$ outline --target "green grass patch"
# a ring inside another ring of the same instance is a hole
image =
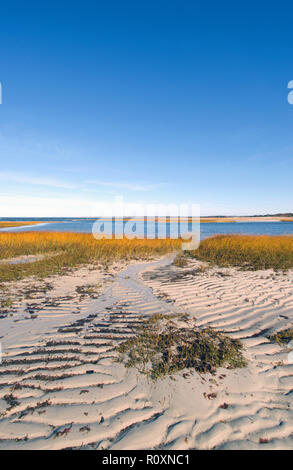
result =
[[[209,328],[201,328],[195,327],[193,322],[188,316],[170,315],[163,315],[159,314],[151,317],[138,328],[137,333],[134,337],[118,345],[119,361],[124,363],[126,367],[134,367],[154,380],[167,376],[171,376],[184,369],[192,369],[201,373],[214,373],[218,367],[227,367],[231,368],[246,367],[246,362],[242,353],[243,346],[239,340],[232,339],[226,335]]]

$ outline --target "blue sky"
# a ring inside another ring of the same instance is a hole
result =
[[[0,77],[3,99],[0,108],[0,216],[92,216],[97,204],[108,204],[119,195],[128,203],[200,203],[202,215],[271,213],[293,211],[292,182],[293,142],[293,106],[288,103],[288,83],[293,80],[292,41],[292,5],[280,2],[273,7],[264,3],[246,3],[241,7],[229,2],[213,3],[150,0],[146,2],[51,2],[45,7],[33,2],[14,2],[12,6],[1,4],[0,53]]]

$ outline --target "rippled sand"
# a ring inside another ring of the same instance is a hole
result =
[[[152,262],[118,266],[110,271],[83,268],[72,274],[33,283],[29,280],[16,283],[13,307],[0,314],[0,333],[4,359],[0,367],[0,449],[55,449],[72,448],[115,449],[146,449],[155,448],[174,449],[293,448],[293,364],[288,363],[288,350],[268,341],[267,334],[293,325],[293,273],[277,275],[269,271],[257,272],[240,272],[233,269],[211,269],[205,272],[197,272],[200,263],[193,261],[185,269],[171,266],[172,256]],[[243,341],[249,367],[237,370],[219,369],[215,376],[187,372],[152,383],[133,369],[127,369],[116,361],[115,345],[120,341],[133,335],[135,327],[145,318],[155,313],[169,313],[174,312],[187,312],[196,318],[198,326],[211,326]],[[98,284],[94,292],[75,288],[89,285]]]

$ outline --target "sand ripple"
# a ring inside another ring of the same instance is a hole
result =
[[[71,276],[53,282],[53,288],[36,300],[21,300],[12,309],[12,318],[8,312],[0,321],[4,355],[0,370],[0,449],[54,449],[75,448],[104,449],[146,449],[153,448],[176,449],[293,448],[293,364],[288,363],[288,350],[270,342],[266,337],[273,331],[293,325],[293,273],[277,275],[271,272],[240,272],[220,268],[198,273],[198,262],[193,262],[186,268],[177,268],[169,264],[172,259],[166,258],[155,262],[130,264],[126,269],[108,273],[82,270]],[[152,383],[138,373],[116,362],[115,345],[123,339],[129,338],[143,319],[155,313],[175,312],[186,312],[195,317],[199,326],[211,326],[243,341],[249,366],[240,370],[219,369],[215,376],[193,373],[177,375],[174,381],[168,378]],[[91,283],[102,283],[98,296],[81,296],[76,293],[76,285]]]

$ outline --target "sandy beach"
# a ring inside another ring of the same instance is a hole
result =
[[[288,354],[290,350],[269,341],[267,335],[293,325],[293,272],[276,274],[272,271],[239,271],[234,268],[216,268],[202,269],[203,262],[189,261],[186,267],[182,268],[172,265],[174,256],[169,255],[153,261],[114,264],[109,270],[96,266],[77,269],[73,273],[32,282],[30,278],[7,285],[13,292],[13,306],[1,309],[0,317],[2,352],[2,363],[0,367],[0,449],[266,449],[290,449],[293,444],[293,413],[292,409],[293,367]],[[187,313],[195,320],[197,326],[210,326],[242,341],[248,366],[242,369],[219,368],[215,374],[202,374],[187,370],[155,382],[133,369],[116,362],[115,345],[134,334],[134,330],[146,317],[159,313],[175,313]]]
[[[0,452],[10,451],[12,461],[32,454],[15,450],[42,450],[59,465],[63,455],[67,466],[80,455],[83,465],[120,465],[137,469],[142,465],[198,465],[198,450],[217,459],[220,450],[293,450],[293,216],[292,175],[293,94],[291,5],[225,2],[56,2],[37,2],[2,2],[0,96]],[[81,450],[98,452],[53,452],[61,450]]]

